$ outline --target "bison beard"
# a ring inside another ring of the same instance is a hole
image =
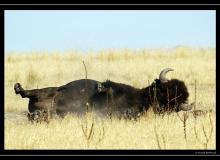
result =
[[[187,101],[189,94],[184,82],[176,79],[168,80],[164,77],[168,71],[172,71],[172,69],[166,68],[160,74],[159,79],[157,79],[149,86],[145,88],[141,89],[135,88],[131,86],[125,84],[108,81],[102,83],[94,80],[86,79],[77,80],[60,87],[51,87],[40,89],[28,90],[24,90],[20,84],[18,83],[15,84],[14,89],[16,94],[20,94],[22,98],[29,98],[29,104],[28,108],[30,113],[28,117],[30,121],[31,120],[35,120],[39,118],[44,119],[40,115],[57,115],[64,117],[67,113],[71,112],[80,115],[84,115],[89,107],[93,111],[99,115],[103,116],[110,115],[114,115],[118,117],[136,117],[145,111],[151,106],[157,106],[155,110],[160,113],[162,111],[171,111],[190,110],[193,106],[188,106]]]

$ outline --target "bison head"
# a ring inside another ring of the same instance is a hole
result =
[[[180,80],[176,79],[167,80],[166,75],[169,71],[174,71],[173,69],[169,68],[164,68],[159,75],[159,79],[155,79],[155,81],[148,87],[147,88],[146,96],[148,97],[149,103],[150,104],[156,104],[154,103],[160,104],[156,107],[160,110],[173,110],[178,111],[182,110],[184,111],[191,110],[193,105],[194,104],[188,104],[188,99],[189,95],[188,90],[184,82]]]

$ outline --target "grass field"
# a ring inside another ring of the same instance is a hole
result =
[[[133,50],[125,49],[117,50],[109,49],[103,50],[97,53],[92,51],[86,54],[82,54],[76,51],[68,51],[63,54],[57,52],[49,53],[45,52],[21,53],[11,53],[5,55],[5,149],[215,149],[216,147],[216,127],[215,123],[216,119],[215,109],[216,99],[216,66],[215,49],[203,48],[204,49],[179,47],[172,49],[147,49]],[[20,82],[25,89],[41,88],[52,86],[60,86],[77,79],[86,78],[82,61],[86,63],[88,74],[88,78],[103,81],[107,79],[114,81],[128,84],[140,88],[145,87],[159,76],[160,71],[168,66],[176,71],[167,74],[167,79],[174,78],[184,80],[190,93],[189,102],[195,102],[195,79],[196,81],[196,109],[207,111],[207,113],[199,116],[195,119],[191,112],[186,112],[167,114],[163,116],[156,115],[150,110],[142,117],[136,121],[113,119],[102,119],[89,115],[83,119],[73,115],[68,115],[63,119],[56,118],[50,121],[50,123],[33,124],[26,119],[25,112],[27,111],[28,99],[23,99],[14,93],[13,87],[15,83]],[[184,122],[184,115],[187,117]]]

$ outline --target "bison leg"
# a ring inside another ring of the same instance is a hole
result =
[[[28,120],[30,120],[32,122],[40,122],[44,121],[48,123],[49,121],[49,116],[48,118],[49,114],[47,111],[43,110],[35,110],[34,112],[30,113],[28,113]]]
[[[41,117],[41,111],[39,110],[35,110],[34,112],[28,113],[28,120],[33,121],[31,122],[36,121]]]
[[[142,114],[141,111],[138,111],[134,109],[128,108],[130,109],[125,110],[123,116],[125,119],[134,120],[138,120],[136,119],[140,118],[141,114]]]
[[[35,90],[24,90],[21,85],[20,83],[16,83],[14,86],[14,89],[16,94],[20,94],[22,98],[28,97],[26,98],[36,97],[38,94],[39,93]]]
[[[57,115],[61,118],[63,118],[68,114],[66,112],[60,109],[57,109],[56,111]]]

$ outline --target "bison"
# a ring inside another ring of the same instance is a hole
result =
[[[159,76],[159,79],[155,79],[153,83],[145,88],[141,89],[130,86],[125,84],[113,82],[108,80],[104,82],[88,79],[80,79],[59,87],[51,87],[39,89],[28,90],[24,90],[20,84],[16,83],[14,86],[15,93],[20,94],[22,98],[30,98],[28,107],[29,113],[28,115],[29,119],[38,119],[35,117],[40,117],[46,113],[47,116],[59,115],[60,117],[64,117],[68,113],[75,113],[82,116],[89,110],[100,116],[114,115],[120,117],[137,116],[147,110],[150,106],[154,106],[154,110],[158,112],[170,110],[172,111],[189,110],[193,107],[187,101],[189,94],[186,86],[184,82],[177,79],[166,80],[166,72],[173,71],[173,69],[167,68],[162,70]]]
[[[159,79],[155,79],[151,85],[141,89],[135,88],[131,86],[123,84],[110,81],[107,81],[100,84],[102,89],[98,92],[102,93],[103,92],[112,96],[117,106],[121,106],[125,105],[127,110],[132,113],[136,113],[132,110],[137,110],[137,113],[142,113],[147,110],[152,106],[155,112],[160,113],[166,111],[174,111],[178,112],[182,110],[184,111],[191,110],[194,104],[188,104],[188,99],[189,95],[188,90],[184,82],[180,80],[176,79],[166,80],[166,73],[174,70],[170,68],[165,68],[167,69],[162,70],[159,76]]]

